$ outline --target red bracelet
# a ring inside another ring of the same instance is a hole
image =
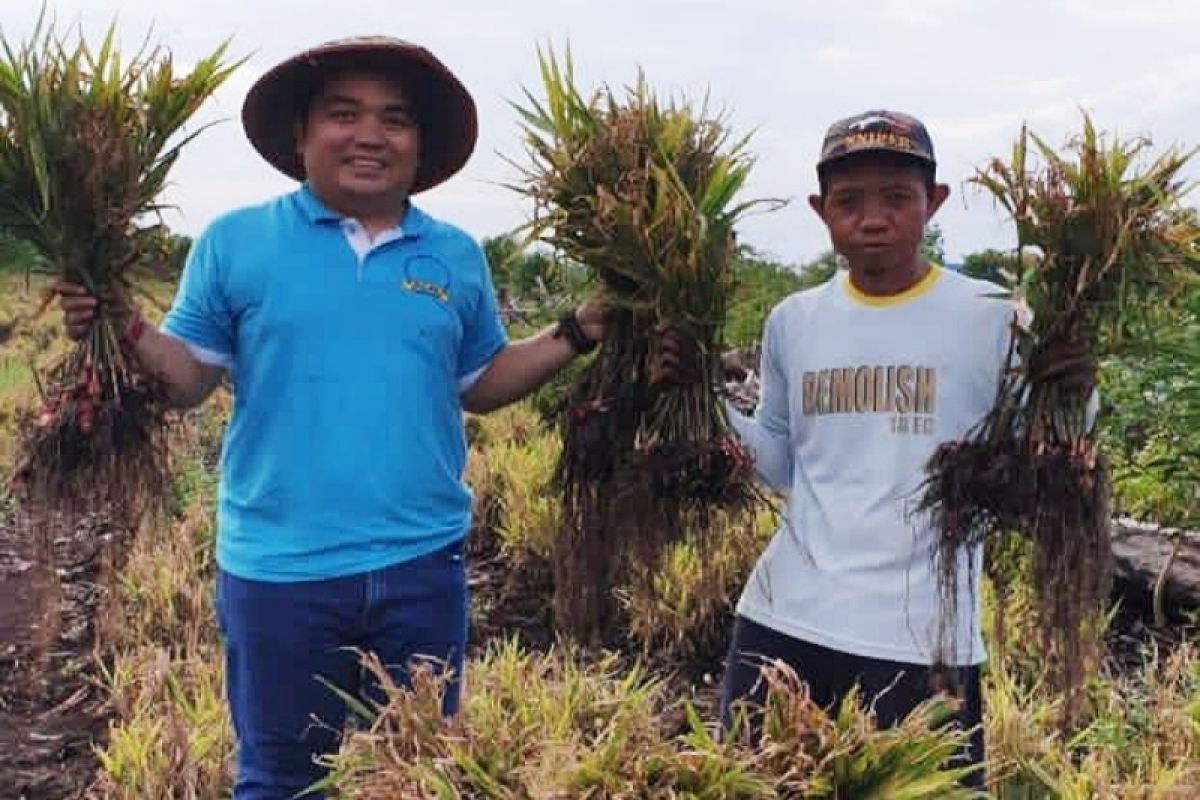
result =
[[[133,346],[137,344],[144,334],[147,326],[145,319],[139,314],[135,312],[127,323],[121,335],[123,340],[129,345]]]

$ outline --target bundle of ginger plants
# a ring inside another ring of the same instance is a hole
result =
[[[930,461],[921,507],[931,514],[940,538],[937,556],[943,615],[943,640],[953,628],[961,549],[983,544],[990,553],[1027,553],[1038,629],[1053,685],[1066,694],[1064,723],[1069,725],[1079,712],[1080,687],[1102,654],[1103,615],[1111,584],[1110,470],[1096,443],[1093,385],[1096,367],[1148,304],[1166,302],[1195,279],[1200,257],[1200,227],[1182,203],[1186,190],[1180,176],[1191,154],[1171,150],[1149,161],[1147,139],[1106,138],[1087,117],[1082,131],[1061,153],[1023,129],[1009,160],[994,159],[974,178],[1014,219],[1022,257],[1015,259],[1014,290],[1029,319],[1014,318],[1011,367],[1003,374],[995,405],[967,440],[943,444]]]
[[[642,78],[620,95],[605,87],[586,97],[575,85],[570,58],[561,64],[552,53],[540,59],[545,100],[527,94],[528,107],[519,109],[531,162],[518,189],[534,201],[535,214],[528,231],[568,260],[585,266],[611,309],[609,330],[599,352],[573,385],[559,418],[564,446],[556,474],[563,493],[566,535],[557,562],[559,621],[575,633],[595,632],[611,614],[611,589],[618,569],[631,564],[652,572],[666,544],[704,526],[711,509],[750,510],[757,502],[750,458],[729,430],[720,393],[722,330],[733,289],[734,224],[758,203],[736,201],[753,164],[744,139],[733,139],[725,117],[684,101],[662,102]],[[654,368],[667,335],[684,345],[671,381],[656,381]]]
[[[60,280],[83,286],[99,300],[96,324],[40,378],[41,405],[26,421],[15,482],[33,507],[49,510],[106,510],[132,515],[163,493],[167,466],[164,392],[138,370],[130,345],[122,334],[132,307],[139,270],[152,266],[162,245],[161,226],[146,223],[161,208],[159,198],[182,148],[199,132],[180,134],[183,126],[237,66],[225,63],[224,44],[182,75],[166,50],[144,47],[127,60],[118,52],[111,27],[98,50],[88,46],[81,34],[71,43],[43,19],[27,42],[17,47],[4,39],[0,68],[0,229],[31,244],[44,268]]]

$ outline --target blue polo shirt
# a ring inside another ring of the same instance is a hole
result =
[[[469,235],[410,206],[399,228],[360,256],[343,228],[352,224],[320,203],[305,186],[296,192],[219,218],[195,241],[163,330],[230,366],[234,405],[223,445],[219,496],[217,556],[221,568],[246,579],[281,582],[332,578],[381,568],[434,551],[465,535],[469,525],[471,496],[462,479],[467,451],[457,382],[487,365],[506,342],[486,259]]]

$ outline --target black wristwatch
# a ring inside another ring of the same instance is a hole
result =
[[[598,345],[598,341],[589,338],[578,321],[574,310],[570,310],[562,315],[558,320],[552,335],[556,338],[564,338],[576,353],[582,355],[594,351]]]

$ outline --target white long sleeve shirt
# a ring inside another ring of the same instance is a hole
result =
[[[784,522],[756,565],[738,605],[737,613],[782,633],[843,652],[906,663],[929,664],[936,658],[939,606],[932,552],[936,539],[927,521],[913,514],[928,459],[941,442],[965,437],[992,407],[1008,353],[1015,307],[996,296],[996,287],[934,266],[919,284],[895,297],[875,298],[858,293],[843,272],[822,286],[790,296],[773,309],[764,328],[760,402],[753,418],[731,413],[733,427],[753,453],[764,482],[790,492]],[[958,625],[951,661],[959,664],[978,663],[986,657],[979,627],[979,591],[964,579],[971,564],[979,576],[980,552],[961,558]]]

